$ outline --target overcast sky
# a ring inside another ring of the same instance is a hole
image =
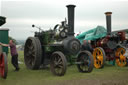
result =
[[[105,15],[103,14],[107,11],[109,11],[113,12],[112,17],[112,30],[115,30],[124,29],[128,28],[128,1],[124,0],[1,0],[0,3],[0,15],[7,17],[7,23],[1,27],[4,28],[10,28],[9,35],[19,40],[21,39],[25,39],[29,36],[33,36],[34,32],[39,30],[30,26],[33,24],[42,27],[43,30],[47,30],[50,28],[52,28],[57,24],[64,20],[67,15],[67,10],[66,5],[70,4],[74,4],[76,5],[75,12],[75,31],[76,33],[81,32],[83,32],[96,27],[97,25],[101,25],[105,27],[106,27]]]

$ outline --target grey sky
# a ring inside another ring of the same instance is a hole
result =
[[[29,36],[33,36],[34,33],[31,31],[39,31],[36,29],[31,27],[32,24],[34,24],[38,26],[41,26],[44,30],[48,30],[50,27],[52,28],[57,24],[59,23],[67,17],[67,9],[65,6],[69,4],[74,4],[76,5],[75,12],[75,32],[83,32],[96,27],[97,25],[101,25],[105,27],[106,27],[105,17],[104,12],[108,11],[112,11],[113,12],[112,17],[112,30],[124,29],[128,28],[128,1],[116,0],[109,0],[111,1],[105,0],[34,0],[36,1],[31,0],[27,0],[21,1],[23,0],[17,1],[2,0],[0,6],[1,4],[1,7],[0,12],[2,16],[6,16],[7,18],[7,22],[4,26],[3,24],[3,28],[9,28],[10,30],[10,36],[11,36],[17,39],[25,39]]]

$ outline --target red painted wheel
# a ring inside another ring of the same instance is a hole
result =
[[[0,56],[0,76],[5,79],[7,78],[8,68],[7,61],[7,57],[5,52],[3,52]]]

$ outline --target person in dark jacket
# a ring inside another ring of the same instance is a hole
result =
[[[0,45],[7,47],[10,47],[11,54],[12,58],[11,57],[11,62],[15,68],[15,71],[19,71],[20,67],[19,69],[18,60],[18,53],[17,52],[15,43],[14,43],[12,39],[11,41],[10,39],[9,44],[6,44],[0,43]]]
[[[91,52],[92,54],[93,50],[93,49],[91,45],[91,41],[89,40],[83,40],[83,43],[81,48],[82,52],[83,50],[87,50]]]

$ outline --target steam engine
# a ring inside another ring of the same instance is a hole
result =
[[[79,40],[74,37],[74,11],[75,5],[67,5],[68,11],[68,24],[66,20],[61,22],[61,24],[56,24],[54,28],[46,31],[44,31],[40,28],[38,27],[36,28],[39,28],[39,32],[35,32],[35,33],[34,37],[30,37],[26,40],[24,52],[24,57],[25,63],[27,67],[27,68],[32,69],[38,69],[43,66],[44,67],[50,64],[50,67],[53,74],[56,75],[60,76],[64,75],[66,71],[67,61],[67,59],[69,63],[70,62],[72,61],[72,56],[75,60],[74,63],[76,63],[80,72],[91,72],[93,68],[93,60],[92,56],[90,52],[84,51],[79,53],[81,45],[79,41]],[[88,67],[87,70],[83,70],[80,65]],[[83,57],[87,57],[85,61]],[[32,25],[32,27],[36,27],[35,25]],[[76,57],[77,55],[78,53],[78,57]],[[89,58],[90,57],[92,58]]]
[[[106,59],[107,61],[116,60],[117,65],[120,66],[125,66],[126,62],[125,56],[123,56],[125,52],[125,48],[122,44],[124,40],[125,41],[127,37],[125,32],[123,31],[115,31],[111,32],[111,16],[112,12],[106,12],[105,15],[106,13],[106,17],[107,31],[107,35],[104,37],[100,39],[98,39],[94,41],[92,41],[92,44],[91,42],[93,48],[101,47],[96,50],[95,48],[93,53],[94,59],[98,58],[96,57],[95,58],[96,54],[98,56],[96,53],[99,51],[97,50],[101,50],[99,55],[102,55],[103,57],[104,58],[100,58],[98,59],[102,59],[99,61],[100,62],[98,66],[98,61],[97,61],[93,63],[96,63],[93,65],[97,68],[101,68],[103,67],[102,63],[103,65]],[[101,52],[102,51],[104,52]]]

